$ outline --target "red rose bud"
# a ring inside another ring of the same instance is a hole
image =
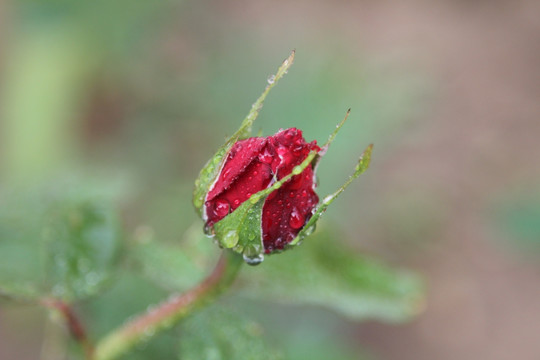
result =
[[[236,142],[229,151],[220,170],[205,199],[204,210],[204,218],[209,228],[235,210],[254,194],[268,188],[291,173],[295,167],[301,164],[312,151],[319,152],[320,148],[315,141],[306,144],[300,129],[292,128],[286,130],[282,130],[272,136],[250,138]],[[262,208],[261,227],[264,252],[268,254],[282,249],[293,240],[312,216],[319,199],[314,190],[315,186],[313,165],[309,164],[300,174],[293,176],[280,187],[269,194]]]
[[[195,183],[193,202],[196,210],[205,222],[205,233],[216,237],[219,246],[242,254],[247,263],[253,265],[259,264],[264,258],[263,253],[269,254],[297,245],[306,237],[311,234],[317,222],[332,202],[361,174],[368,168],[371,156],[372,146],[368,146],[360,158],[353,173],[344,184],[333,193],[327,196],[319,203],[319,198],[315,192],[314,169],[315,165],[334,139],[348,117],[349,111],[342,122],[338,124],[322,148],[317,146],[316,142],[306,143],[300,130],[294,128],[283,130],[272,136],[266,137],[250,137],[252,126],[269,92],[287,72],[293,62],[294,50],[270,79],[262,94],[253,104],[248,114],[237,131],[232,134],[202,169]]]

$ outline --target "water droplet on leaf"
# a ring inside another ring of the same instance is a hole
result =
[[[213,227],[208,224],[205,224],[203,228],[203,231],[206,236],[213,237],[215,235],[213,229]]]
[[[304,230],[304,236],[308,236],[312,234],[315,230],[316,229],[316,225],[315,224],[309,227]]]
[[[226,248],[231,248],[235,246],[238,242],[239,240],[239,236],[237,231],[233,230],[229,231],[223,236],[221,240],[221,244]]]
[[[247,264],[253,266],[258,265],[263,262],[264,258],[264,254],[248,255],[244,254],[243,257],[243,258],[246,263]]]

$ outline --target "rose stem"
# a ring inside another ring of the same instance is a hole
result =
[[[63,317],[66,324],[73,339],[79,343],[84,351],[86,359],[92,359],[93,353],[93,348],[87,337],[84,327],[71,306],[62,300],[51,298],[41,299],[40,303],[45,307],[58,311]]]
[[[202,282],[185,293],[173,296],[158,305],[151,311],[141,314],[114,330],[97,344],[94,354],[93,360],[108,360],[115,359],[141,341],[146,340],[151,336],[160,331],[171,327],[198,307],[203,306],[212,301],[231,286],[243,261],[242,256],[230,250],[224,250],[213,272]]]

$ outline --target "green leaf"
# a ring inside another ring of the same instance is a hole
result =
[[[264,333],[262,328],[255,322],[248,320],[229,310],[213,306],[195,314],[184,321],[181,326],[180,360],[227,360],[231,359],[240,360],[267,360],[282,359],[281,355],[273,348],[266,345],[264,341]]]
[[[268,79],[268,83],[265,89],[261,95],[252,106],[248,114],[237,131],[232,136],[228,138],[224,145],[220,148],[202,169],[195,183],[195,187],[193,195],[193,202],[195,207],[201,216],[205,198],[209,190],[216,178],[224,160],[225,156],[234,144],[238,141],[250,137],[252,126],[258,115],[269,92],[287,72],[294,60],[295,51],[282,63],[275,74]]]
[[[342,244],[328,230],[312,235],[309,242],[304,245],[301,250],[286,252],[277,256],[269,257],[264,266],[253,268],[244,273],[244,291],[252,297],[292,304],[311,304],[320,305],[338,311],[344,315],[356,319],[375,318],[390,321],[402,321],[418,313],[422,307],[422,284],[418,277],[408,272],[391,269],[376,261],[356,254]]]
[[[0,292],[9,296],[27,298],[52,297],[64,300],[68,302],[95,294],[107,280],[116,262],[120,237],[118,221],[110,204],[107,200],[84,195],[82,188],[74,192],[59,187],[55,190],[39,191],[28,191],[21,193],[2,194],[0,208]]]

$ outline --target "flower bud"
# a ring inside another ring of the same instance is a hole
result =
[[[248,264],[254,265],[261,262],[265,254],[275,253],[299,244],[301,240],[312,233],[316,223],[330,204],[357,177],[366,170],[370,162],[372,146],[368,147],[361,156],[354,172],[345,183],[335,192],[327,196],[319,203],[319,198],[315,192],[315,174],[316,165],[331,143],[347,118],[349,112],[330,136],[328,141],[320,148],[315,141],[308,143],[304,140],[301,130],[294,128],[281,130],[273,136],[263,137],[250,137],[252,126],[271,88],[286,74],[294,59],[294,51],[282,64],[253,106],[239,128],[214,155],[202,169],[196,182],[193,197],[194,206],[205,223],[205,232],[209,235],[214,236],[220,246],[241,253]]]
[[[292,172],[293,168],[301,164],[312,151],[317,153],[321,150],[315,141],[307,144],[298,128],[284,129],[272,136],[266,137],[254,137],[236,142],[229,151],[215,181],[206,196],[203,216],[207,227],[211,227],[236,209],[253,195],[272,186],[275,182],[281,180]],[[259,225],[262,229],[262,240],[265,254],[278,250],[283,250],[285,246],[293,240],[311,217],[319,199],[314,190],[315,186],[313,164],[309,164],[300,174],[293,176],[280,187],[269,194],[262,207],[262,214]]]

